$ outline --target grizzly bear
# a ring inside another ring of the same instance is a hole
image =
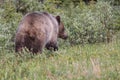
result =
[[[27,48],[30,52],[35,53],[42,53],[43,48],[45,47],[49,50],[50,50],[54,49],[55,50],[53,51],[58,50],[58,41],[57,43],[58,38],[67,39],[68,36],[66,32],[65,33],[65,29],[60,17],[61,16],[53,16],[53,15],[46,12],[31,12],[33,13],[29,13],[25,15],[19,24],[16,34],[15,39],[15,52],[21,52],[23,48]]]

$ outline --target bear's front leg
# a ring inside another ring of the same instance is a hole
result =
[[[54,51],[58,51],[58,46],[56,45],[53,46],[54,50]]]
[[[58,49],[58,44],[54,42],[50,42],[46,44],[46,47],[47,49],[53,51],[51,50],[57,51]]]

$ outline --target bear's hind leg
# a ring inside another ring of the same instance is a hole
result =
[[[23,47],[24,47],[24,35],[18,34],[16,35],[15,44],[15,52],[21,52]]]
[[[15,52],[21,52],[23,47],[23,42],[19,41],[18,41],[16,42],[15,43]]]
[[[33,47],[32,52],[35,54],[40,53],[41,54],[45,45],[45,41],[44,43],[45,40],[39,40],[37,38],[33,44],[32,49]]]

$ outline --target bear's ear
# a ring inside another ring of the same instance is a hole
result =
[[[60,17],[60,16],[56,16],[56,19],[60,25],[60,20],[61,22]]]

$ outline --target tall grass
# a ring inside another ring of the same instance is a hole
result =
[[[63,48],[60,48],[60,50],[55,52],[44,51],[43,54],[35,55],[34,56],[29,54],[26,52],[24,52],[21,56],[16,54],[13,52],[8,52],[5,50],[1,51],[0,62],[0,79],[3,80],[47,80],[45,79],[50,80],[107,80],[116,80],[120,79],[120,56],[120,45],[119,43],[120,41],[115,41],[115,42],[107,44],[87,44],[83,46],[82,45],[72,46],[74,47],[67,46]]]

